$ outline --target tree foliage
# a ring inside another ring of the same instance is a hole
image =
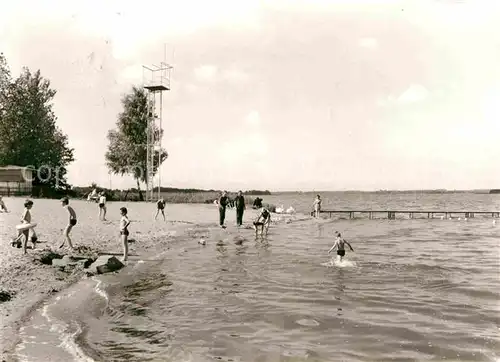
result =
[[[108,149],[105,155],[107,167],[113,174],[124,175],[130,175],[136,180],[141,199],[143,198],[140,189],[140,182],[147,183],[148,179],[147,170],[147,133],[148,121],[154,116],[148,113],[148,101],[146,92],[141,88],[133,87],[131,92],[125,95],[122,99],[123,110],[119,115],[116,124],[116,129],[108,131],[108,138],[109,142]],[[155,149],[153,168],[153,173],[156,174],[160,165],[168,156],[165,149]],[[163,136],[163,132],[155,124],[154,129],[154,138],[158,139]]]
[[[69,147],[67,137],[56,125],[57,118],[52,110],[52,102],[57,92],[50,87],[50,81],[42,77],[39,70],[33,73],[25,66],[17,79],[12,79],[4,56],[0,54],[0,166],[8,165],[29,166],[35,169],[33,185],[55,189],[66,189],[68,185],[66,180],[67,166],[74,161],[73,149]]]

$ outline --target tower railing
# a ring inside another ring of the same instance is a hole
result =
[[[143,66],[143,86],[147,93],[147,110],[148,114],[147,123],[147,150],[146,155],[147,159],[146,166],[146,198],[149,202],[154,200],[154,174],[158,173],[158,198],[160,197],[161,189],[161,162],[162,134],[163,92],[170,90],[170,71],[174,68],[163,61],[159,66],[154,65],[151,67]],[[158,149],[158,159],[155,160],[156,149]],[[154,131],[158,129],[158,134]],[[155,165],[157,166],[155,173]]]

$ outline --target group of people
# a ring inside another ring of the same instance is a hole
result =
[[[59,248],[61,248],[67,243],[70,250],[73,250],[74,248],[70,235],[73,227],[77,225],[77,216],[75,210],[69,204],[69,199],[65,197],[61,199],[61,207],[65,208],[68,214],[68,223],[64,229],[63,233],[64,239]],[[12,240],[11,245],[22,248],[23,254],[27,254],[27,247],[28,241],[31,241],[33,250],[36,246],[38,239],[34,227],[29,227],[18,229],[18,236]],[[128,257],[128,241],[130,221],[128,217],[128,211],[126,207],[120,207],[120,213],[121,217],[119,225],[121,238],[123,246],[123,261],[127,261]],[[28,225],[32,223],[31,211],[34,204],[33,200],[27,199],[24,203],[24,209],[20,219],[22,225]],[[105,221],[106,219],[106,199],[104,193],[99,194],[99,219]],[[6,212],[8,211],[0,195],[0,208]]]
[[[271,213],[268,209],[261,205],[257,218],[254,220],[253,225],[255,230],[256,236],[265,234],[267,235],[271,221]],[[244,212],[246,208],[245,201],[242,191],[240,190],[237,195],[234,199],[234,206],[236,210],[236,225],[240,228],[243,224],[243,218]],[[230,199],[227,194],[227,191],[223,191],[217,202],[219,213],[219,226],[222,228],[226,228],[225,224],[226,210],[229,204]]]
[[[58,247],[61,248],[67,243],[71,251],[74,247],[70,235],[73,227],[77,225],[77,216],[75,211],[69,204],[69,199],[65,197],[61,199],[61,206],[66,209],[68,214],[68,223],[63,232],[64,242]],[[128,241],[130,221],[128,217],[128,211],[126,207],[120,207],[120,221],[119,226],[121,239],[123,246],[123,261],[128,260]],[[261,205],[259,212],[253,223],[256,237],[260,234],[261,236],[268,234],[270,223],[271,225],[271,212],[265,207]],[[37,241],[37,237],[33,227],[22,229],[18,231],[17,238],[12,241],[12,246],[22,247],[23,253],[26,254],[28,241],[31,240],[34,249]],[[236,223],[239,228],[243,225],[243,216],[246,208],[245,200],[241,189],[233,200],[236,211]],[[226,210],[229,204],[229,198],[226,191],[223,191],[217,201],[219,214],[219,224],[221,228],[226,228],[225,224]],[[327,253],[331,253],[336,247],[338,257],[341,261],[345,254],[345,245],[348,245],[351,251],[354,251],[351,245],[336,231],[335,233],[336,239],[333,246]],[[31,210],[33,206],[33,201],[28,199],[24,204],[24,208],[21,218],[21,224],[31,224]],[[99,210],[99,220],[106,221],[106,197],[104,192],[100,192],[97,199]],[[156,203],[157,208],[155,219],[161,214],[166,222],[165,212],[164,211],[166,203],[162,196]],[[318,194],[313,204],[314,216],[319,218],[321,209],[321,198]],[[0,195],[0,209],[7,213],[8,210]]]
[[[256,236],[265,234],[267,235],[271,221],[271,212],[264,206],[260,205],[260,209],[256,219],[254,220],[253,225],[255,230]],[[351,251],[354,251],[350,243],[343,238],[340,232],[336,231],[334,235],[336,238],[334,243],[328,252],[330,254],[333,250],[337,249],[337,257],[340,262],[345,255],[345,244],[349,247]],[[228,199],[227,191],[223,191],[217,201],[219,212],[219,223],[220,227],[225,228],[225,223],[226,210],[228,203]],[[242,226],[243,215],[245,208],[245,201],[241,190],[239,191],[234,201],[235,202],[237,226]],[[317,195],[313,203],[314,217],[320,218],[321,206],[322,201],[320,195]]]

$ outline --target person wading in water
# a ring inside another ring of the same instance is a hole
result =
[[[236,215],[236,220],[237,226],[242,226],[243,214],[244,214],[245,206],[245,200],[243,196],[242,191],[240,190],[237,195],[235,199]]]
[[[225,228],[226,228],[225,224],[224,226],[226,209],[228,202],[227,192],[225,191],[224,191],[218,201],[219,215],[219,221],[220,227]]]

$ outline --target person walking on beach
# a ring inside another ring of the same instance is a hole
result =
[[[21,217],[21,224],[31,224],[31,214],[30,209],[31,211],[34,202],[30,200],[26,200],[24,204],[24,209],[23,213]],[[19,230],[17,239],[14,241],[17,242],[22,237],[22,246],[23,254],[27,254],[27,241],[28,243],[30,229],[26,229],[24,230]],[[36,235],[33,231],[33,235],[31,241],[33,244],[33,249],[35,248],[35,244],[37,239]]]
[[[350,250],[354,252],[353,248],[352,247],[349,242],[342,238],[340,232],[336,231],[335,233],[336,237],[334,244],[328,252],[329,253],[335,249],[336,247],[337,249],[337,257],[339,261],[340,263],[345,255],[345,245],[343,244],[347,244],[349,246]]]
[[[68,245],[71,250],[73,250],[73,245],[71,239],[69,235],[72,229],[77,223],[77,218],[76,214],[74,210],[70,205],[69,207],[69,198],[65,197],[61,199],[61,203],[64,208],[68,211],[69,216],[69,220],[68,224],[65,228],[63,234],[65,239],[61,245],[60,244],[59,249],[63,247],[66,241],[68,242]]]
[[[0,196],[0,207],[2,211],[7,213],[9,212],[5,204],[1,195]]]
[[[127,216],[128,212],[127,208],[121,206],[120,211],[121,216],[120,223],[120,233],[123,246],[123,261],[127,261],[128,257],[128,238],[129,234],[128,227],[130,223],[130,221]]]
[[[227,228],[224,224],[225,220],[226,209],[228,202],[227,192],[223,191],[221,196],[218,201],[219,217],[219,224],[221,228]]]
[[[106,221],[106,210],[107,212],[106,205],[106,197],[104,191],[101,191],[99,198],[98,204],[99,208],[99,219],[105,221]]]
[[[155,221],[160,213],[160,211],[163,217],[164,221],[166,221],[165,212],[164,214],[165,203],[166,205],[164,198],[162,197],[160,197],[156,204],[157,205],[157,209],[155,217]]]
[[[320,195],[317,195],[315,200],[314,201],[313,205],[314,211],[314,216],[315,218],[319,218],[320,217],[321,205],[321,200],[322,202]]]
[[[271,215],[270,211],[266,208],[262,207],[259,214],[253,224],[254,226],[255,231],[255,235],[257,238],[259,231],[259,227],[261,230],[261,236],[263,236],[265,230],[266,236],[268,233],[269,228],[271,221]]]
[[[245,200],[243,196],[242,191],[240,190],[237,195],[234,201],[235,201],[237,226],[242,226],[242,223],[244,211],[246,207],[245,206]]]

